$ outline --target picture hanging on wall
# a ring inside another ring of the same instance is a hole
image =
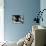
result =
[[[12,15],[12,22],[15,24],[22,23],[23,25],[24,21],[24,16],[20,15]]]

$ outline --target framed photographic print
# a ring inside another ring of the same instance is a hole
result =
[[[16,24],[21,23],[23,24],[24,22],[24,16],[20,15],[12,15],[12,22]]]

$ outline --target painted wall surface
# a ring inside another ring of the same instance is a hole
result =
[[[4,41],[4,0],[0,0],[0,42]]]
[[[10,41],[17,41],[21,38],[23,38],[30,30],[31,32],[32,26],[32,19],[33,21],[34,17],[36,17],[36,16],[35,12],[39,11],[40,7],[40,0],[5,0],[4,3],[5,1],[4,6],[5,4],[4,9],[4,21],[5,19],[4,23],[5,29],[4,35],[5,33],[5,40]],[[13,24],[12,19],[12,15],[16,15],[17,14],[25,16],[24,17],[24,24]]]
[[[40,25],[46,26],[46,10],[43,12],[42,18],[43,16],[43,23],[41,20]],[[46,0],[41,0],[40,3],[41,1],[40,6],[41,11],[44,9],[46,9],[46,4]]]

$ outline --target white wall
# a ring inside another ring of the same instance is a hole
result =
[[[43,11],[41,10],[46,9],[46,4],[46,0],[40,0],[40,10]],[[43,12],[42,18],[43,16],[43,23],[41,20],[40,25],[46,26],[46,10]]]
[[[0,0],[0,40],[1,42],[4,41],[4,7],[3,9],[4,5],[4,0]]]

